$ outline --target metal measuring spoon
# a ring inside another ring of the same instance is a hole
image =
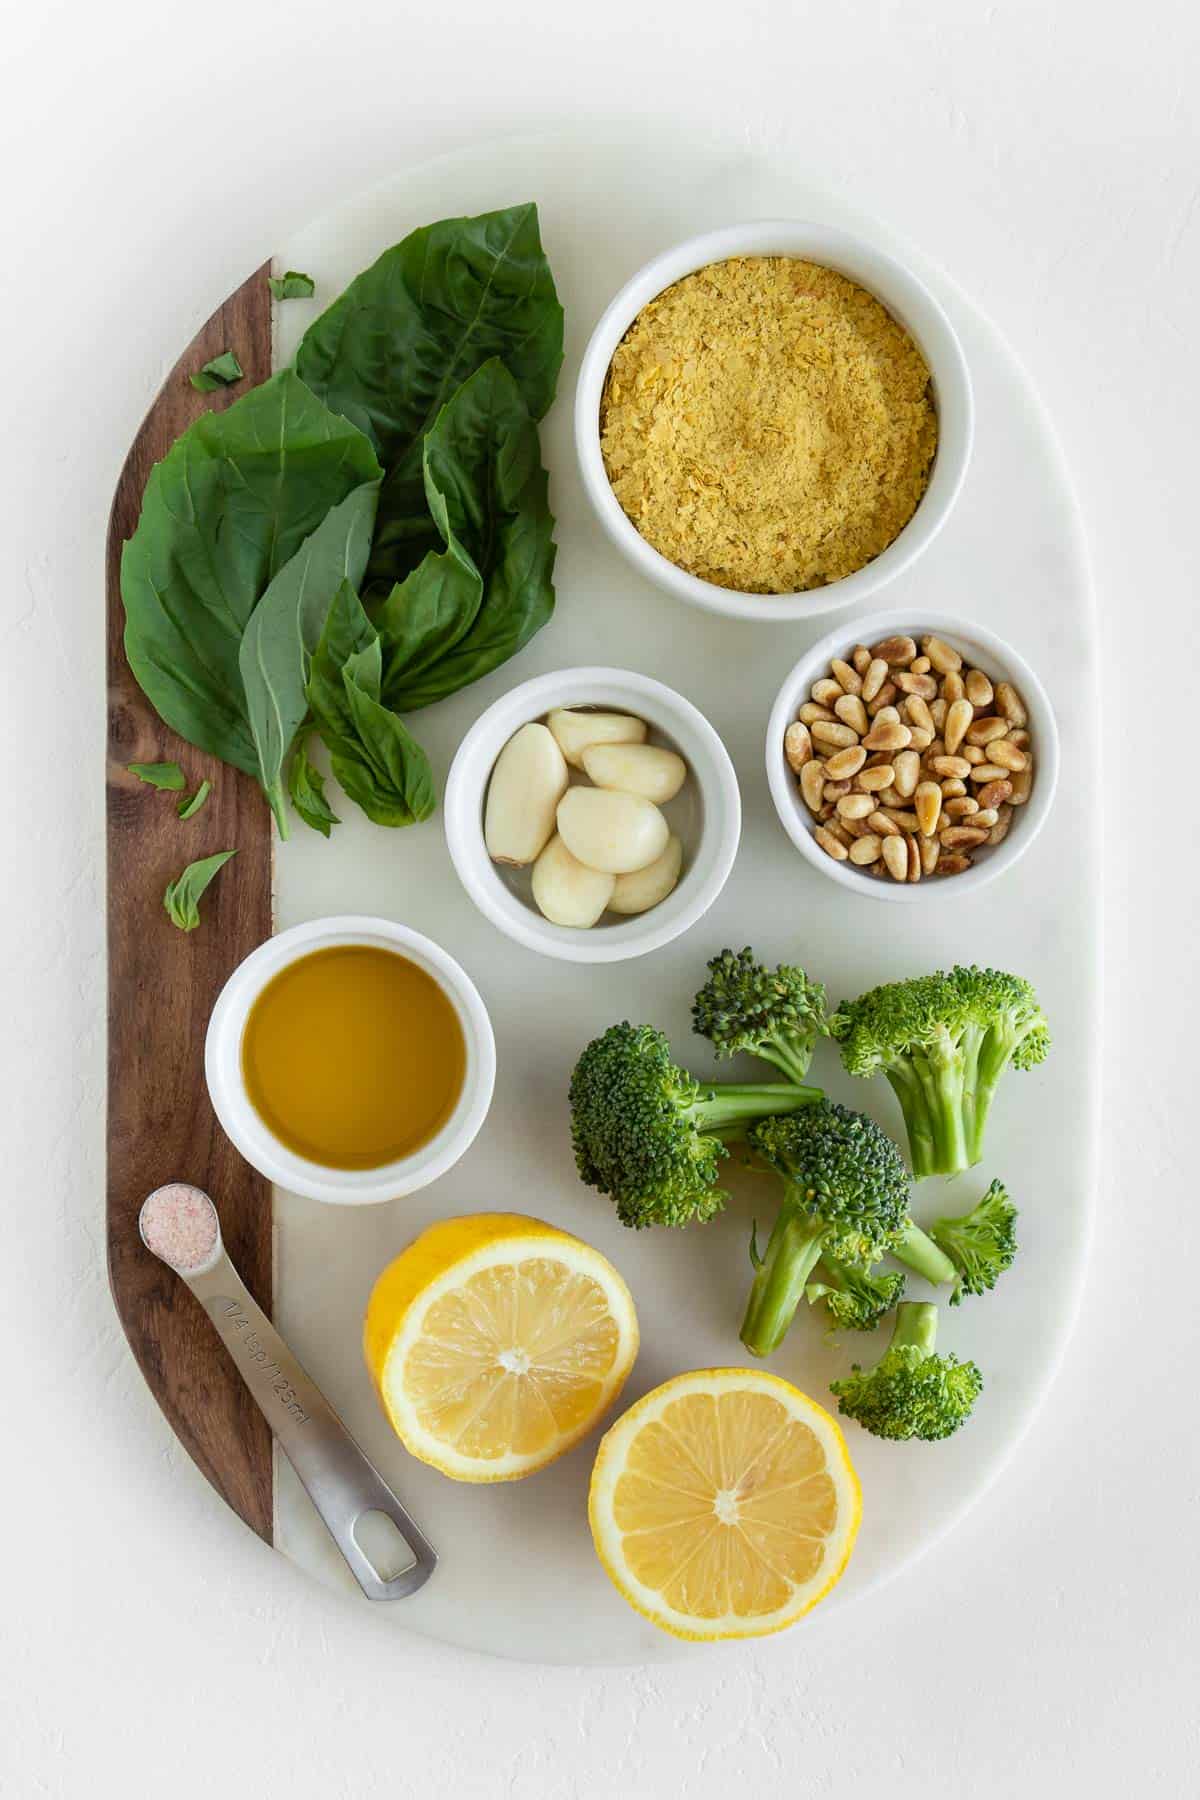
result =
[[[139,1230],[145,1246],[176,1272],[201,1303],[230,1352],[250,1392],[365,1595],[374,1601],[404,1598],[424,1585],[436,1566],[437,1554],[249,1293],[223,1247],[217,1211],[209,1195],[188,1183],[172,1182],[152,1192],[139,1213]],[[379,1574],[355,1534],[355,1528],[372,1513],[382,1514],[402,1535],[414,1560],[388,1580]]]

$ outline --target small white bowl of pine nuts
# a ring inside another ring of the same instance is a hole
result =
[[[768,780],[778,816],[792,841],[815,867],[842,886],[883,900],[912,902],[941,888],[959,895],[990,880],[1016,861],[1037,835],[1050,809],[1058,778],[1059,739],[1050,701],[1033,671],[1010,645],[974,622],[947,615],[889,612],[842,624],[809,649],[786,678],[771,713],[766,746]]]

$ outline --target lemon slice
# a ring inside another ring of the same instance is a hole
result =
[[[853,1547],[861,1512],[861,1490],[840,1428],[830,1414],[790,1384],[763,1371],[719,1369],[681,1375],[655,1389],[629,1409],[604,1436],[597,1455],[589,1496],[589,1517],[597,1553],[614,1584],[631,1605],[665,1631],[693,1640],[761,1636],[788,1627],[827,1594],[843,1573]]]
[[[580,1240],[539,1221],[518,1215],[480,1214],[443,1221],[430,1227],[384,1270],[371,1293],[364,1326],[364,1355],[392,1427],[411,1453],[455,1479],[477,1483],[516,1479],[547,1465],[582,1437],[616,1399],[638,1350],[638,1327],[633,1300],[623,1279],[605,1258]]]

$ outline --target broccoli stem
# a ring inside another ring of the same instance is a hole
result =
[[[932,1054],[914,1052],[902,1063],[894,1065],[886,1072],[905,1117],[914,1179],[922,1179],[935,1174],[954,1174],[971,1166],[976,1159],[968,1131],[968,1115],[973,1125],[976,1108],[975,1057],[961,1046],[950,1046]]]
[[[925,1232],[910,1219],[898,1241],[890,1246],[890,1254],[914,1273],[934,1285],[943,1285],[958,1280],[958,1270],[952,1261]]]
[[[757,1269],[741,1330],[741,1341],[752,1354],[763,1357],[775,1350],[785,1337],[804,1293],[806,1283],[820,1255],[826,1228],[824,1222],[786,1202],[781,1208],[765,1252]]]
[[[712,1084],[703,1086],[697,1099],[689,1109],[698,1130],[724,1139],[742,1136],[746,1126],[762,1118],[789,1114],[824,1098],[821,1089],[790,1083],[761,1083],[757,1084]]]
[[[803,1084],[812,1059],[813,1043],[812,1039],[802,1040],[792,1035],[777,1033],[763,1038],[757,1046],[756,1054],[779,1069],[789,1083]]]
[[[939,1313],[935,1303],[902,1301],[897,1309],[896,1321],[888,1351],[910,1347],[918,1349],[924,1357],[933,1354],[937,1335]]]

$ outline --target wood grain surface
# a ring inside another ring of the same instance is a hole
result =
[[[252,275],[207,322],[169,375],[128,454],[114,498],[107,545],[108,763],[107,767],[109,1016],[107,1234],[110,1283],[116,1307],[137,1361],[175,1433],[224,1499],[266,1542],[272,1539],[271,1433],[206,1316],[181,1281],[142,1246],[136,1223],[142,1201],[153,1188],[173,1178],[195,1183],[213,1196],[231,1257],[258,1302],[271,1313],[271,1190],[224,1137],[209,1103],[203,1072],[204,1035],[214,1000],[232,969],[271,932],[271,829],[268,810],[254,781],[177,738],[160,720],[134,681],[125,656],[119,573],[122,546],[136,525],[147,477],[178,435],[204,411],[225,406],[271,373],[269,264]],[[238,852],[204,896],[200,929],[186,934],[171,924],[161,904],[165,886],[192,860],[235,846]],[[207,805],[189,822],[177,818],[178,793],[156,791],[127,772],[128,762],[178,761],[192,791],[205,776],[215,784]],[[228,348],[237,353],[247,378],[228,391],[201,395],[189,385],[188,374]]]

